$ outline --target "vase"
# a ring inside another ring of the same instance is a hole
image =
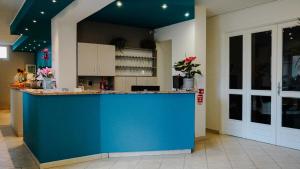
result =
[[[52,82],[51,78],[44,78],[43,81],[43,89],[52,89]]]
[[[194,88],[194,78],[184,78],[183,81],[183,89],[186,90],[193,90]]]

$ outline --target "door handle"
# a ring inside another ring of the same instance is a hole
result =
[[[277,90],[279,96],[281,92],[281,83],[279,81],[278,83]]]

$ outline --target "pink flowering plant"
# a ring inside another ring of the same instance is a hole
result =
[[[42,76],[44,78],[53,78],[53,72],[51,68],[46,67],[46,68],[39,69],[37,73],[39,75],[37,76]]]
[[[202,75],[201,71],[197,68],[201,65],[199,64],[192,63],[196,60],[197,57],[195,56],[190,56],[192,57],[187,57],[183,60],[179,61],[180,62],[175,63],[174,67],[176,71],[179,71],[183,73],[184,75],[185,73],[185,78],[195,78],[193,77],[197,74]]]

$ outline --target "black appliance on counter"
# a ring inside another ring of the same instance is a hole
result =
[[[131,89],[133,91],[160,91],[160,86],[132,86]]]
[[[173,76],[173,88],[177,90],[181,89],[183,85],[183,77],[179,75],[175,76]]]

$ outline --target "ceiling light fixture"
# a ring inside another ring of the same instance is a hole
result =
[[[56,0],[52,0],[53,4],[54,3],[58,2]]]
[[[38,44],[39,47],[42,45]]]
[[[43,41],[43,43],[47,43],[47,41]]]
[[[26,28],[25,27],[25,31],[28,31],[30,29]]]
[[[121,1],[117,1],[116,3],[117,7],[122,7],[123,5],[123,3]]]
[[[39,12],[43,15],[46,13],[43,11]]]
[[[163,7],[161,8],[165,10],[169,7],[168,6],[167,4],[164,4],[160,7]]]
[[[35,20],[33,20],[33,23],[37,23],[37,21]]]
[[[185,17],[189,17],[190,15],[189,11],[188,13],[187,11],[184,15]]]

